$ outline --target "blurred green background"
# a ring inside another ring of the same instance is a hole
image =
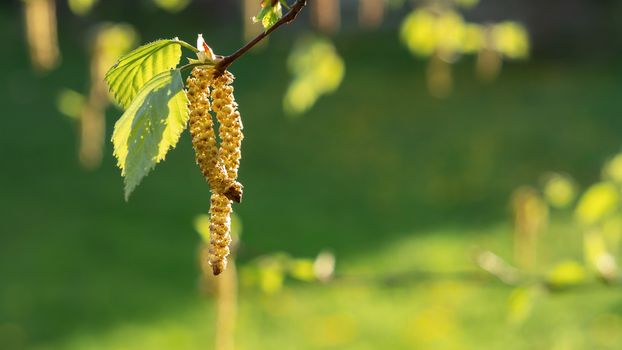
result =
[[[480,82],[474,71],[476,57],[467,55],[451,65],[454,89],[446,98],[432,97],[425,80],[430,58],[414,58],[399,38],[400,23],[413,6],[391,2],[379,27],[361,27],[356,18],[357,1],[342,1],[341,29],[327,34],[345,63],[345,77],[336,92],[323,96],[305,113],[295,119],[283,112],[282,99],[291,78],[285,65],[291,48],[302,37],[319,30],[306,7],[296,23],[278,30],[265,45],[240,59],[231,67],[245,132],[240,178],[245,187],[244,203],[233,207],[244,228],[237,258],[240,277],[235,341],[237,349],[622,349],[622,301],[617,268],[620,230],[590,244],[610,218],[619,218],[619,184],[600,170],[622,145],[622,79],[620,22],[611,14],[622,9],[616,2],[527,2],[482,0],[476,7],[459,9],[470,20],[481,23],[508,19],[522,22],[530,35],[533,50],[527,61],[505,62],[495,82]],[[101,166],[86,171],[77,158],[79,123],[58,111],[58,96],[67,88],[89,95],[91,46],[98,23],[131,23],[142,42],[177,36],[192,43],[200,31],[217,54],[228,54],[244,44],[241,3],[194,0],[177,13],[164,10],[151,1],[99,1],[88,14],[79,15],[61,0],[56,2],[60,64],[44,74],[32,68],[25,32],[24,1],[0,3],[0,92],[3,121],[0,131],[0,214],[0,349],[211,349],[215,340],[215,296],[203,291],[198,253],[202,239],[193,226],[196,217],[209,211],[209,189],[196,166],[188,134],[125,203],[109,139],[120,110],[112,105],[106,110],[104,151]],[[548,172],[569,174],[579,194],[601,178],[615,185],[614,198],[587,223],[569,203],[564,210],[547,205],[544,229],[535,229],[537,262],[523,269],[518,280],[503,278],[516,273],[516,246],[534,214],[524,220],[511,199],[516,188],[529,184],[543,204],[542,176]],[[311,262],[320,251],[330,251],[336,259],[335,272],[326,282],[293,277],[262,283],[262,258],[280,252]],[[604,273],[600,266],[598,253],[614,260]],[[486,264],[492,255],[508,263]]]

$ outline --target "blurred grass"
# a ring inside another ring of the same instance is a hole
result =
[[[465,263],[472,241],[483,232],[481,242],[503,242],[508,231],[495,223],[506,220],[507,200],[515,186],[534,182],[547,169],[572,173],[582,185],[597,179],[601,162],[620,148],[619,102],[622,95],[621,67],[608,62],[534,62],[504,67],[499,80],[490,86],[476,82],[468,59],[456,65],[456,91],[448,100],[435,100],[426,94],[422,63],[413,59],[400,44],[395,33],[343,34],[335,42],[347,64],[345,82],[335,94],[324,98],[300,120],[285,119],[280,106],[288,77],[283,65],[293,34],[274,37],[268,49],[240,60],[232,69],[237,76],[236,94],[244,120],[246,134],[241,179],[245,186],[245,203],[236,207],[245,227],[241,261],[263,253],[286,251],[298,256],[311,256],[328,247],[336,253],[340,269],[379,274],[432,261],[435,268],[452,269]],[[4,116],[0,134],[0,155],[2,160],[0,206],[0,338],[15,348],[67,349],[150,348],[149,340],[164,349],[210,343],[210,306],[198,298],[196,252],[199,238],[191,226],[194,215],[207,211],[209,191],[196,168],[187,134],[165,162],[140,185],[128,204],[123,202],[121,180],[108,143],[102,168],[88,173],[77,166],[75,127],[54,109],[55,95],[64,87],[80,90],[87,85],[87,66],[80,22],[68,21],[62,31],[63,66],[43,78],[31,73],[23,44],[19,16],[8,10],[0,14],[0,39],[12,52],[0,56],[0,101]],[[478,284],[432,281],[398,288],[374,287],[294,287],[273,298],[246,291],[242,299],[239,343],[245,349],[284,347],[358,349],[386,347],[403,348],[585,348],[580,344],[596,344],[597,348],[613,348],[621,342],[608,335],[589,338],[612,312],[618,323],[621,310],[616,290],[600,290],[557,296],[540,305],[533,320],[520,329],[510,329],[504,324],[507,289],[480,288]],[[194,15],[169,34],[156,15],[139,27],[146,41],[176,34],[191,42],[197,27],[209,32],[215,49],[229,52],[240,44],[234,35],[216,30],[218,24],[204,23]],[[121,112],[108,111],[108,133]]]

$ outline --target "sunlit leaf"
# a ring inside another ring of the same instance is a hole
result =
[[[180,41],[176,39],[166,40],[160,40],[141,46],[120,59],[107,73],[105,79],[114,98],[117,103],[124,108],[128,107],[139,91],[145,84],[158,74],[176,67],[180,60],[181,56],[181,48]]]
[[[620,197],[619,189],[613,183],[607,182],[602,182],[594,185],[587,189],[580,199],[575,212],[575,215],[581,224],[591,225],[611,214],[619,205]]]
[[[112,138],[114,146],[114,154],[125,178],[125,194],[126,200],[132,191],[157,163],[164,159],[169,149],[175,146],[181,133],[185,129],[188,118],[188,101],[183,86],[182,78],[179,70],[170,70],[158,74],[142,87],[125,112],[116,123]]]
[[[547,276],[547,281],[548,285],[554,288],[565,288],[578,285],[584,282],[586,278],[586,272],[584,267],[576,261],[564,261],[553,267]]]
[[[282,15],[282,11],[281,2],[277,1],[273,3],[271,0],[265,0],[261,2],[261,8],[259,12],[253,19],[254,22],[261,22],[261,23],[265,30],[267,30],[275,24],[281,19]]]
[[[281,5],[278,1],[275,6],[273,6],[271,11],[270,11],[263,17],[262,21],[262,25],[266,30],[268,29],[278,22],[282,16],[282,12]]]

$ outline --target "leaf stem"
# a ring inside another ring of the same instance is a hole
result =
[[[221,74],[236,60],[265,38],[272,32],[284,24],[288,24],[293,21],[301,10],[306,4],[307,0],[297,0],[295,4],[291,6],[291,8],[285,16],[284,16],[272,26],[258,35],[245,45],[232,54],[225,57],[216,64],[216,74]]]
[[[181,46],[186,48],[187,49],[191,50],[192,52],[197,53],[199,50],[197,48],[190,44],[184,41],[178,39],[177,41]]]

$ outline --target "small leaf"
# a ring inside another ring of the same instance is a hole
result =
[[[157,163],[164,159],[169,149],[175,147],[181,133],[185,129],[189,115],[187,106],[188,102],[183,86],[180,69],[164,71],[155,76],[139,90],[135,98],[115,125],[112,140],[114,147],[114,154],[125,178],[125,195],[126,201],[132,191]]]
[[[268,6],[262,6],[258,14],[252,18],[252,19],[254,23],[261,22],[266,15],[270,9],[270,7]]]
[[[272,6],[270,11],[264,16],[262,20],[262,24],[265,30],[267,30],[279,21],[282,16],[282,10],[281,5],[278,1],[274,6]]]
[[[181,48],[182,42],[176,39],[167,39],[155,41],[140,47],[120,58],[118,62],[107,72],[105,79],[116,102],[123,108],[127,108],[135,97],[140,89],[155,76],[160,73],[176,67],[180,60],[181,56]]]
[[[261,8],[258,14],[253,18],[253,22],[261,22],[265,30],[267,30],[275,24],[281,19],[282,15],[282,10],[281,3],[278,1],[272,2],[274,1],[264,0],[261,5]]]

